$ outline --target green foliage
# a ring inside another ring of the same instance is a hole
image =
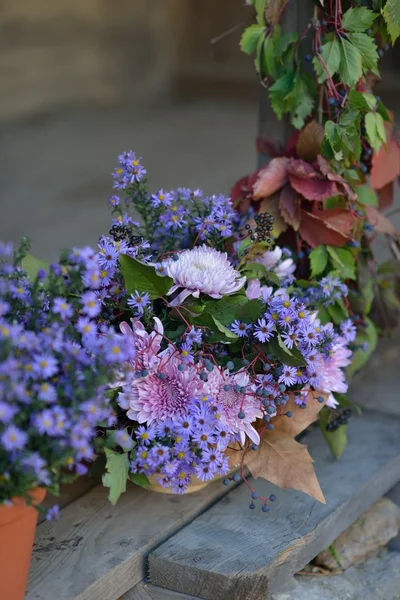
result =
[[[106,473],[103,474],[102,481],[104,486],[110,488],[108,499],[114,506],[121,495],[126,489],[126,485],[129,469],[129,461],[127,453],[118,453],[106,447],[104,450],[106,457]]]
[[[351,363],[346,370],[348,379],[351,380],[355,373],[364,366],[373,352],[376,348],[378,337],[376,328],[373,322],[368,317],[365,320],[367,326],[364,331],[359,331],[356,336],[355,345],[358,347],[353,354]],[[368,344],[368,348],[364,348],[364,344]]]
[[[247,54],[252,54],[256,49],[259,39],[265,35],[265,27],[256,24],[252,24],[246,29],[244,31],[241,37],[240,43],[240,47],[243,52]]]
[[[247,301],[244,305],[236,309],[234,317],[239,320],[243,321],[245,323],[250,323],[255,321],[260,318],[264,311],[264,307],[262,303],[255,299]]]
[[[229,325],[236,319],[241,317],[237,316],[243,306],[244,310],[249,303],[248,298],[244,295],[238,294],[229,296],[225,296],[217,300],[208,300],[205,304],[205,311],[207,315],[211,315],[217,319],[224,325]]]
[[[269,350],[277,359],[281,361],[285,364],[291,366],[305,366],[306,362],[300,351],[293,347],[290,351],[287,347],[286,347],[280,335],[279,334],[271,339],[267,344]]]
[[[134,484],[144,488],[146,489],[150,487],[150,483],[149,480],[145,474],[137,473],[131,473],[130,475],[130,479]]]
[[[47,273],[49,268],[49,263],[43,260],[37,258],[29,254],[22,259],[21,268],[27,273],[29,280],[33,281],[36,279],[38,271],[41,270],[45,270]]]
[[[311,268],[311,273],[312,277],[314,277],[322,274],[326,267],[328,262],[328,255],[326,246],[322,245],[315,247],[311,252],[309,256]]]
[[[358,8],[351,8],[344,13],[342,20],[342,27],[346,30],[350,32],[363,32],[371,27],[374,21],[378,15],[371,10],[365,7],[360,7]]]
[[[328,306],[327,310],[330,316],[330,320],[333,321],[336,325],[340,325],[341,322],[349,317],[349,313],[346,307],[344,306],[343,301],[337,301],[333,304]]]
[[[376,44],[372,38],[364,33],[354,33],[348,35],[349,40],[358,51],[360,53],[362,61],[362,69],[364,74],[370,71],[378,75],[379,77],[379,72],[377,64],[378,58],[377,48]]]
[[[326,425],[328,424],[331,413],[328,407],[323,407],[319,414],[319,425],[322,433],[332,454],[335,458],[339,458],[343,453],[346,446],[348,442],[346,432],[347,426],[343,425],[339,426],[337,430],[331,431],[326,431]]]
[[[387,0],[382,12],[387,28],[390,37],[393,44],[400,35],[400,0]]]
[[[365,124],[367,136],[372,147],[375,151],[379,150],[382,144],[386,142],[386,134],[383,117],[377,112],[370,112],[366,114],[365,120]]]
[[[137,291],[141,293],[148,292],[151,299],[156,299],[166,295],[168,291],[173,285],[173,280],[169,277],[163,277],[158,275],[153,267],[126,255],[120,255],[120,264],[126,288],[129,295]]]
[[[329,253],[332,266],[340,275],[342,279],[349,279],[356,280],[356,266],[354,257],[352,253],[349,249],[337,247],[327,246],[327,252]]]
[[[351,42],[344,38],[341,38],[340,51],[341,58],[340,65],[340,74],[342,79],[345,84],[351,87],[355,86],[362,76],[363,68],[362,56],[359,51]]]
[[[348,165],[359,160],[361,152],[360,132],[360,116],[358,110],[348,110],[343,112],[338,123],[328,120],[325,124],[325,136],[321,147],[324,155],[329,159],[334,159],[340,162],[345,160]]]
[[[365,206],[378,206],[378,200],[377,195],[373,189],[368,185],[364,185],[356,188],[357,197],[357,201],[361,204]]]
[[[286,72],[269,88],[271,103],[277,117],[281,120],[284,115],[289,113],[291,123],[295,128],[300,129],[304,126],[306,118],[311,115],[314,106],[315,92],[315,88],[311,78],[304,73]]]
[[[318,82],[322,84],[327,78],[329,73],[330,77],[332,77],[338,72],[341,62],[341,55],[340,44],[335,36],[333,40],[327,41],[322,47],[321,54],[324,64],[319,60],[317,56],[314,56],[313,63],[318,78]]]

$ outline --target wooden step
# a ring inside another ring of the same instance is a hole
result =
[[[149,492],[131,484],[114,508],[107,500],[107,490],[98,486],[62,510],[60,521],[41,523],[37,529],[26,600],[116,600],[146,576],[146,555],[155,547],[229,492],[221,481],[213,483],[202,491],[184,496],[167,495]]]
[[[262,513],[260,509],[249,511],[250,495],[246,485],[241,485],[150,554],[149,559],[149,576],[152,584],[210,600],[263,600],[311,560],[364,512],[372,504],[400,480],[400,420],[388,416],[366,412],[360,417],[353,417],[348,428],[349,445],[339,461],[332,458],[318,429],[310,432],[304,440],[310,447],[321,486],[327,498],[327,504],[323,505],[302,493],[291,490],[283,492],[262,479],[253,484],[264,497],[275,492],[277,499],[269,513]]]

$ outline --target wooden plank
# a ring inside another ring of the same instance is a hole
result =
[[[153,584],[211,600],[261,600],[276,589],[294,573],[301,569],[400,479],[400,421],[384,415],[366,413],[359,417],[352,418],[348,427],[349,445],[341,459],[337,461],[332,458],[319,431],[314,429],[307,437],[320,482],[327,498],[327,504],[323,505],[302,493],[291,490],[283,492],[263,480],[253,482],[256,489],[265,496],[276,492],[277,499],[269,513],[248,509],[250,498],[248,489],[242,485],[151,553],[149,557],[149,576]]]
[[[65,507],[82,496],[95,486],[99,484],[99,478],[86,476],[78,479],[72,484],[61,486],[60,491],[60,496],[54,496],[50,494],[47,495],[43,503],[44,508],[48,509],[57,503],[60,509]],[[45,514],[40,514],[38,521],[39,524],[45,520]]]
[[[197,600],[198,596],[194,596],[180,593],[155,586],[148,583],[141,582],[124,595],[121,600]]]
[[[112,507],[107,500],[107,491],[100,485],[63,510],[61,520],[57,522],[46,522],[39,525],[36,536],[26,600],[48,600],[52,598],[59,600],[115,600],[145,577],[145,558],[148,552],[229,492],[230,488],[223,486],[220,480],[197,493],[184,496],[158,494],[130,485],[126,493],[122,495],[116,507]]]

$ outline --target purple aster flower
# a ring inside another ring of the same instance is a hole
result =
[[[173,205],[161,215],[160,220],[163,224],[166,230],[168,231],[170,230],[175,231],[187,225],[187,218],[189,215],[188,210],[181,206]]]
[[[114,195],[109,198],[108,203],[110,206],[115,207],[119,205],[120,204],[120,200],[119,196],[115,195]]]
[[[53,308],[52,309],[55,314],[59,314],[63,320],[71,317],[73,313],[73,309],[71,305],[67,302],[65,298],[57,297],[58,298],[54,298],[53,304]]]
[[[0,317],[6,314],[10,309],[10,305],[8,302],[1,300],[0,301]]]
[[[99,315],[101,309],[101,305],[99,300],[96,295],[93,291],[86,291],[82,296],[81,300],[83,307],[82,312],[91,318],[95,317]]]
[[[202,333],[200,329],[197,329],[192,327],[190,331],[185,335],[186,342],[190,344],[200,344],[202,341]]]
[[[279,378],[279,383],[283,383],[287,386],[295,385],[297,378],[296,368],[291,366],[283,365],[283,370],[282,374]]]
[[[34,359],[33,369],[37,376],[44,378],[50,378],[54,376],[57,372],[59,368],[58,362],[55,357],[49,354],[40,354]]]
[[[101,284],[101,274],[99,269],[97,265],[95,266],[90,266],[86,271],[83,276],[83,282],[85,286],[92,290],[96,290],[100,288]]]
[[[47,382],[42,382],[39,386],[37,391],[37,395],[39,399],[46,402],[50,404],[55,402],[57,398],[57,393],[55,387]]]
[[[275,330],[275,326],[273,322],[267,322],[265,318],[259,318],[254,328],[254,335],[257,339],[263,343],[267,342],[273,337]]]
[[[216,469],[216,467],[214,463],[200,463],[200,465],[196,466],[195,469],[195,474],[198,479],[202,481],[208,481],[214,478]]]
[[[158,208],[162,206],[170,206],[172,201],[173,201],[173,196],[169,193],[161,189],[157,194],[152,195],[150,200],[151,204],[154,208]]]
[[[48,409],[46,409],[40,413],[35,417],[34,422],[35,427],[37,428],[40,434],[49,434],[53,432],[54,428],[54,420],[52,412]]]
[[[116,443],[120,446],[121,446],[124,451],[129,451],[133,448],[134,444],[134,442],[130,435],[128,434],[126,430],[115,430],[113,436],[114,434],[114,439]]]
[[[247,324],[244,323],[238,320],[235,320],[230,327],[231,331],[240,337],[247,337],[251,329],[251,325]]]
[[[118,262],[119,255],[121,250],[117,248],[114,241],[107,238],[102,238],[99,243],[99,255],[98,262],[101,267],[106,269],[116,267]],[[123,250],[127,251],[127,248],[123,248]]]
[[[136,429],[135,433],[136,437],[141,443],[146,445],[151,443],[151,442],[154,438],[156,434],[156,433],[152,428],[144,427],[146,426],[141,426]]]
[[[97,327],[95,323],[88,318],[86,317],[79,317],[76,326],[77,330],[83,335],[89,336],[93,336],[97,334]]]
[[[4,423],[5,424],[9,423],[12,419],[17,411],[16,407],[10,405],[4,401],[0,400],[0,422]]]
[[[181,417],[176,421],[175,425],[176,431],[180,434],[185,436],[193,433],[195,429],[194,422],[193,418],[189,415],[185,415],[184,417]]]
[[[152,466],[156,467],[170,460],[170,451],[168,447],[164,446],[159,443],[158,442],[155,446],[150,449],[149,454],[149,462]]]
[[[216,465],[220,464],[222,462],[223,458],[223,454],[217,449],[213,448],[204,450],[202,452],[202,462],[208,463],[212,463]]]
[[[60,513],[60,509],[58,505],[55,505],[49,509],[46,514],[46,520],[51,521],[59,520],[61,515]]]
[[[300,340],[297,333],[293,327],[289,327],[287,330],[282,332],[281,336],[284,343],[287,348],[292,349],[295,344],[295,347]]]
[[[343,336],[344,338],[347,342],[351,342],[355,340],[357,331],[351,319],[347,319],[340,324],[340,328]]]
[[[12,256],[13,254],[13,246],[12,242],[4,242],[0,241],[0,257],[3,258],[8,258]]]
[[[3,432],[0,438],[2,444],[4,448],[8,451],[18,450],[22,450],[26,444],[27,438],[27,434],[19,429],[13,425],[9,425]]]
[[[302,340],[309,346],[316,346],[319,342],[320,337],[314,325],[315,324],[306,324],[301,333]]]
[[[191,346],[189,343],[185,342],[181,344],[180,351],[180,356],[182,360],[182,361],[185,365],[194,363],[194,357],[192,353],[191,352]]]
[[[141,293],[135,291],[133,295],[132,293],[127,301],[128,306],[133,309],[136,309],[139,316],[144,314],[144,308],[150,304],[150,298],[149,294],[145,292]]]

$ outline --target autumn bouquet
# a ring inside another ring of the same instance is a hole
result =
[[[175,493],[184,493],[221,476],[227,486],[231,480],[245,479],[254,500],[258,495],[246,478],[246,465],[255,477],[264,477],[282,487],[294,487],[323,500],[307,449],[295,440],[295,436],[316,418],[323,405],[336,406],[335,394],[346,392],[347,386],[344,369],[350,362],[349,335],[352,325],[345,318],[337,331],[330,322],[321,323],[311,302],[295,295],[294,263],[288,251],[272,244],[273,217],[267,213],[256,214],[254,228],[245,225],[250,215],[239,216],[225,196],[207,196],[199,190],[180,189],[149,194],[142,161],[132,151],[121,155],[114,175],[115,187],[124,193],[110,199],[114,218],[110,235],[100,238],[98,250],[101,282],[96,294],[103,304],[99,318],[123,332],[135,355],[121,364],[122,372],[115,375],[110,387],[118,420],[116,426],[99,428],[98,449],[105,461],[103,483],[110,488],[110,500],[115,503],[129,480],[143,486]],[[338,299],[346,297],[347,287],[330,282],[329,294]],[[261,498],[261,508],[268,511],[268,498]],[[324,281],[318,284],[322,294],[328,295]],[[301,463],[303,477],[295,476]]]

